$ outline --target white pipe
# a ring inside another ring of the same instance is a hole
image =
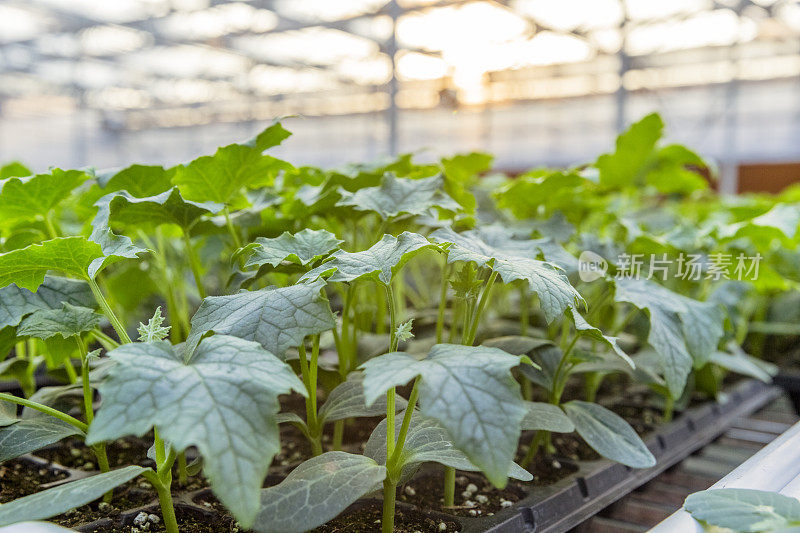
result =
[[[712,489],[729,488],[745,488],[778,492],[791,496],[800,496],[800,423],[797,423],[734,470],[711,487]],[[651,529],[649,533],[704,533],[704,528],[685,511],[681,509]]]

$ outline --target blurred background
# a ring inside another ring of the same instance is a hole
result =
[[[278,116],[295,115],[285,123],[294,134],[275,154],[299,164],[332,165],[422,149],[431,156],[473,150],[493,152],[499,169],[514,171],[534,166],[580,163],[612,148],[616,134],[632,121],[655,109],[663,114],[669,140],[685,143],[718,164],[722,191],[780,187],[800,173],[800,63],[800,1],[784,0],[259,0],[230,2],[218,0],[0,0],[0,161],[17,159],[40,171],[52,165],[111,167],[137,162],[174,164],[246,137]]]

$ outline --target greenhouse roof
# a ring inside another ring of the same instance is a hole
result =
[[[0,113],[43,114],[84,108],[100,110],[129,127],[153,121],[169,125],[296,113],[325,115],[378,111],[388,107],[391,93],[400,107],[423,108],[442,105],[451,90],[459,106],[506,100],[616,91],[622,85],[632,89],[726,81],[732,78],[758,79],[797,75],[800,61],[795,45],[782,49],[800,33],[800,2],[785,0],[674,0],[666,3],[647,0],[335,0],[258,0],[229,2],[218,0],[1,0],[0,5]],[[525,80],[552,66],[569,65],[571,76],[530,89]],[[718,53],[721,48],[739,50],[735,57]],[[737,61],[736,73],[731,73],[730,62]],[[591,84],[579,77],[592,76]]]

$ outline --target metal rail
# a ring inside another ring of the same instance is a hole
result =
[[[711,489],[732,488],[744,488],[779,492],[785,495],[795,497],[800,496],[800,423],[797,423],[784,433],[711,487]],[[681,509],[650,530],[650,533],[704,533],[704,528],[689,513]]]

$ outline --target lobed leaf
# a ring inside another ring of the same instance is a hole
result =
[[[647,340],[659,354],[666,381],[671,394],[675,398],[680,396],[693,365],[702,366],[715,349],[724,332],[724,316],[719,305],[712,302],[700,302],[675,293],[655,283],[643,280],[629,279],[619,279],[615,281],[616,287],[615,299],[619,302],[628,302],[640,309],[646,310],[650,319],[650,331]]]
[[[96,303],[87,282],[55,276],[45,276],[43,282],[34,292],[16,285],[12,284],[0,289],[0,329],[10,326],[17,326],[24,317],[37,310],[58,309],[64,303],[85,307],[94,307]]]
[[[266,264],[276,267],[286,260],[296,264],[305,265],[316,261],[338,248],[342,241],[333,234],[325,230],[312,230],[307,228],[297,233],[293,234],[286,232],[276,238],[266,238],[260,237],[252,244],[244,248],[250,254],[245,263],[244,268],[260,267]]]
[[[416,255],[427,249],[438,249],[437,246],[418,233],[404,232],[397,237],[387,234],[377,243],[365,251],[357,252],[348,252],[341,250],[334,252],[329,260],[304,275],[301,280],[314,280],[322,276],[328,276],[328,281],[343,282],[350,282],[361,279],[373,279],[387,285],[391,280],[393,275],[409,260]]]
[[[311,282],[280,288],[270,288],[224,296],[209,297],[204,300],[191,320],[191,330],[187,340],[187,350],[191,350],[207,332],[211,331],[257,342],[270,352],[282,358],[288,348],[299,345],[306,336],[321,333],[335,327],[336,323],[328,301],[321,293],[324,281]]]
[[[99,210],[98,216],[110,223],[123,223],[131,226],[173,224],[179,226],[186,234],[202,216],[219,213],[224,206],[218,203],[210,202],[199,203],[185,200],[176,186],[168,190],[156,195],[144,197],[136,197],[124,190],[112,193],[103,197],[95,204]]]
[[[273,457],[280,449],[278,424],[276,418],[279,409],[278,396],[294,390],[305,394],[305,389],[290,367],[256,343],[229,336],[217,335],[204,340],[187,361],[177,348],[164,341],[126,344],[108,353],[116,363],[99,389],[103,401],[90,428],[86,441],[88,445],[132,435],[142,436],[155,426],[161,437],[179,452],[196,445],[205,462],[204,471],[215,494],[245,528],[251,527],[259,507],[259,491]]]
[[[88,176],[85,172],[78,170],[62,170],[54,167],[49,173],[23,177],[11,177],[0,181],[0,224],[7,224],[22,221],[32,221],[46,217],[58,204],[70,195],[72,191],[86,180]]]
[[[158,195],[172,188],[172,178],[176,171],[176,168],[165,169],[161,166],[151,166],[135,164],[125,168],[108,171],[96,174],[98,184],[104,191],[125,191],[138,198],[143,198]]]
[[[439,421],[451,436],[455,446],[464,452],[471,462],[480,468],[492,483],[500,487],[505,486],[509,469],[516,451],[520,433],[520,423],[527,412],[517,385],[509,370],[520,364],[521,359],[495,348],[442,344],[436,344],[425,359],[417,361],[406,354],[395,352],[372,359],[361,366],[365,371],[364,386],[367,405],[371,405],[378,396],[393,386],[403,384],[417,376],[421,377],[419,384],[419,400],[422,413]]]
[[[77,336],[98,326],[104,320],[103,316],[88,308],[75,306],[65,302],[60,309],[41,309],[34,312],[21,321],[17,331],[18,336],[27,336],[46,339],[59,335],[65,339],[72,336]]]
[[[516,243],[506,239],[501,246],[494,246],[486,241],[480,233],[474,230],[458,233],[449,228],[441,228],[430,235],[433,240],[440,243],[452,243],[447,250],[448,262],[465,261],[489,268],[497,272],[505,283],[521,280],[527,282],[531,290],[537,294],[547,322],[551,322],[564,313],[565,310],[584,302],[582,297],[572,286],[564,272],[556,266],[533,258],[538,254],[538,249],[532,241],[520,241]]]
[[[341,199],[337,202],[337,206],[350,206],[359,211],[374,211],[384,220],[390,219],[404,213],[414,215],[421,215],[436,207],[444,207],[450,209],[459,207],[452,199],[443,192],[444,182],[440,176],[419,179],[399,178],[392,173],[385,173],[379,186],[362,188],[353,193],[344,189],[340,190]]]
[[[39,286],[43,283],[46,273],[51,270],[63,272],[85,279],[93,278],[89,273],[90,266],[96,259],[105,257],[99,244],[88,240],[83,237],[66,237],[49,240],[23,248],[0,254],[0,288],[14,283],[20,288],[36,291]]]
[[[233,206],[238,208],[245,207],[249,203],[243,193],[244,189],[271,184],[277,174],[281,171],[294,168],[288,163],[270,156],[262,155],[265,150],[279,144],[291,134],[277,122],[264,130],[255,138],[241,144],[232,144],[219,148],[213,156],[202,156],[185,165],[178,166],[172,182],[178,186],[185,199],[200,202],[211,201]]]

